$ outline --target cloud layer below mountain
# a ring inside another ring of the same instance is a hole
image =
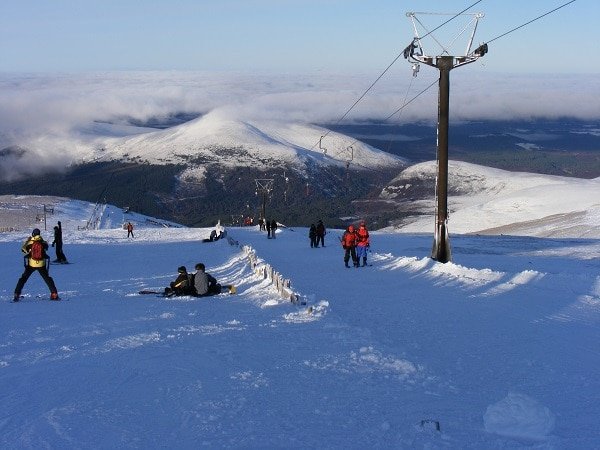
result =
[[[59,168],[86,157],[99,142],[98,128],[89,128],[94,121],[114,121],[127,117],[144,120],[177,112],[194,112],[205,113],[216,110],[233,120],[252,120],[306,123],[337,123],[372,83],[376,75],[353,76],[341,74],[281,75],[184,72],[123,72],[73,75],[0,75],[0,148],[19,146],[33,153],[33,158],[2,158],[3,172],[14,173],[36,164]],[[571,117],[592,120],[600,118],[600,103],[588,101],[600,95],[600,81],[594,76],[539,75],[525,76],[491,74],[478,71],[456,70],[451,76],[451,120],[481,120]],[[413,79],[409,70],[402,66],[402,73],[390,74],[375,85],[347,116],[345,120],[385,119],[422,92],[416,99],[388,120],[401,122],[424,121],[435,122],[437,113],[437,71],[422,69],[418,77]]]

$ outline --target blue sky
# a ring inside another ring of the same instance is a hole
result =
[[[386,67],[413,38],[411,23],[405,16],[406,11],[457,12],[474,3],[470,0],[459,1],[337,0],[97,0],[28,0],[0,2],[0,72],[69,72],[135,70],[187,70],[297,73],[320,71],[333,72],[376,73]],[[600,3],[590,0],[578,0],[572,4],[491,44],[489,53],[477,66],[486,70],[516,73],[599,73],[600,65],[595,49],[600,37],[596,22],[600,15]],[[487,41],[569,0],[497,1],[483,0],[471,10],[486,13],[477,30],[475,44]],[[422,19],[432,28],[445,20],[445,16],[427,16]],[[455,34],[463,27],[457,20],[443,28]],[[458,41],[467,42],[462,35]]]

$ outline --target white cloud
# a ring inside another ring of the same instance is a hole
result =
[[[96,144],[92,137],[82,135],[81,130],[88,129],[94,120],[107,120],[127,116],[142,120],[154,116],[164,116],[174,112],[206,112],[218,109],[229,117],[242,120],[255,119],[271,119],[305,123],[336,123],[372,83],[377,75],[354,75],[314,73],[309,75],[289,75],[192,72],[124,72],[76,75],[0,75],[0,149],[10,145],[19,145],[35,152],[37,162],[59,166],[78,160]],[[600,96],[600,84],[596,77],[579,75],[506,75],[462,69],[451,72],[451,120],[509,119],[570,116],[582,119],[600,119],[600,104],[589,100]],[[347,116],[345,120],[384,119],[433,82],[433,86],[392,119],[407,122],[418,120],[437,120],[437,70],[424,67],[417,79],[412,79],[410,68],[399,67],[402,72],[384,77]]]

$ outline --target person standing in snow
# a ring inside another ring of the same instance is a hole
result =
[[[55,247],[56,254],[56,258],[55,262],[62,263],[66,263],[68,262],[63,252],[62,247],[63,249],[62,228],[61,223],[62,222],[58,221],[58,225],[54,227],[54,239],[51,245],[53,247]]]
[[[315,247],[319,247],[319,243],[320,241],[322,247],[325,247],[324,242],[324,237],[326,233],[325,227],[322,221],[323,220],[319,220],[316,227],[316,243]]]
[[[356,245],[357,239],[354,226],[352,224],[348,226],[341,239],[342,246],[345,251],[344,255],[344,259],[345,267],[349,268],[349,260],[352,256],[352,260],[355,267],[358,267],[358,262],[356,254]]]
[[[271,237],[271,221],[268,220],[268,218],[265,222],[266,232],[267,230],[267,236],[269,240]]]
[[[271,236],[274,240],[276,237],[276,231],[278,227],[277,223],[275,219],[273,219],[270,224],[271,232]]]
[[[25,269],[15,288],[13,301],[18,302],[23,288],[28,279],[34,271],[38,271],[48,287],[50,291],[50,296],[51,300],[59,300],[56,286],[53,279],[49,276],[46,264],[48,258],[46,252],[48,248],[48,244],[41,236],[39,228],[35,228],[32,232],[31,237],[26,240],[21,249],[25,256]]]
[[[130,238],[134,238],[133,229],[134,227],[132,223],[130,222],[128,222],[126,226],[127,232],[127,238],[132,237]]]
[[[310,247],[312,248],[316,247],[316,227],[314,223],[312,224],[311,225],[309,231]]]
[[[356,253],[357,263],[361,263],[360,262],[362,258],[362,265],[363,267],[367,265],[367,251],[370,246],[370,239],[368,230],[367,230],[365,222],[361,222],[357,231],[356,232],[356,238],[357,243],[356,248]]]

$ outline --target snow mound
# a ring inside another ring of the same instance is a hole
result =
[[[505,398],[494,404],[488,407],[483,417],[484,419],[485,430],[490,433],[494,433],[502,436],[522,439],[545,440],[555,427],[555,416],[549,409],[527,395],[518,393],[509,393]]]

